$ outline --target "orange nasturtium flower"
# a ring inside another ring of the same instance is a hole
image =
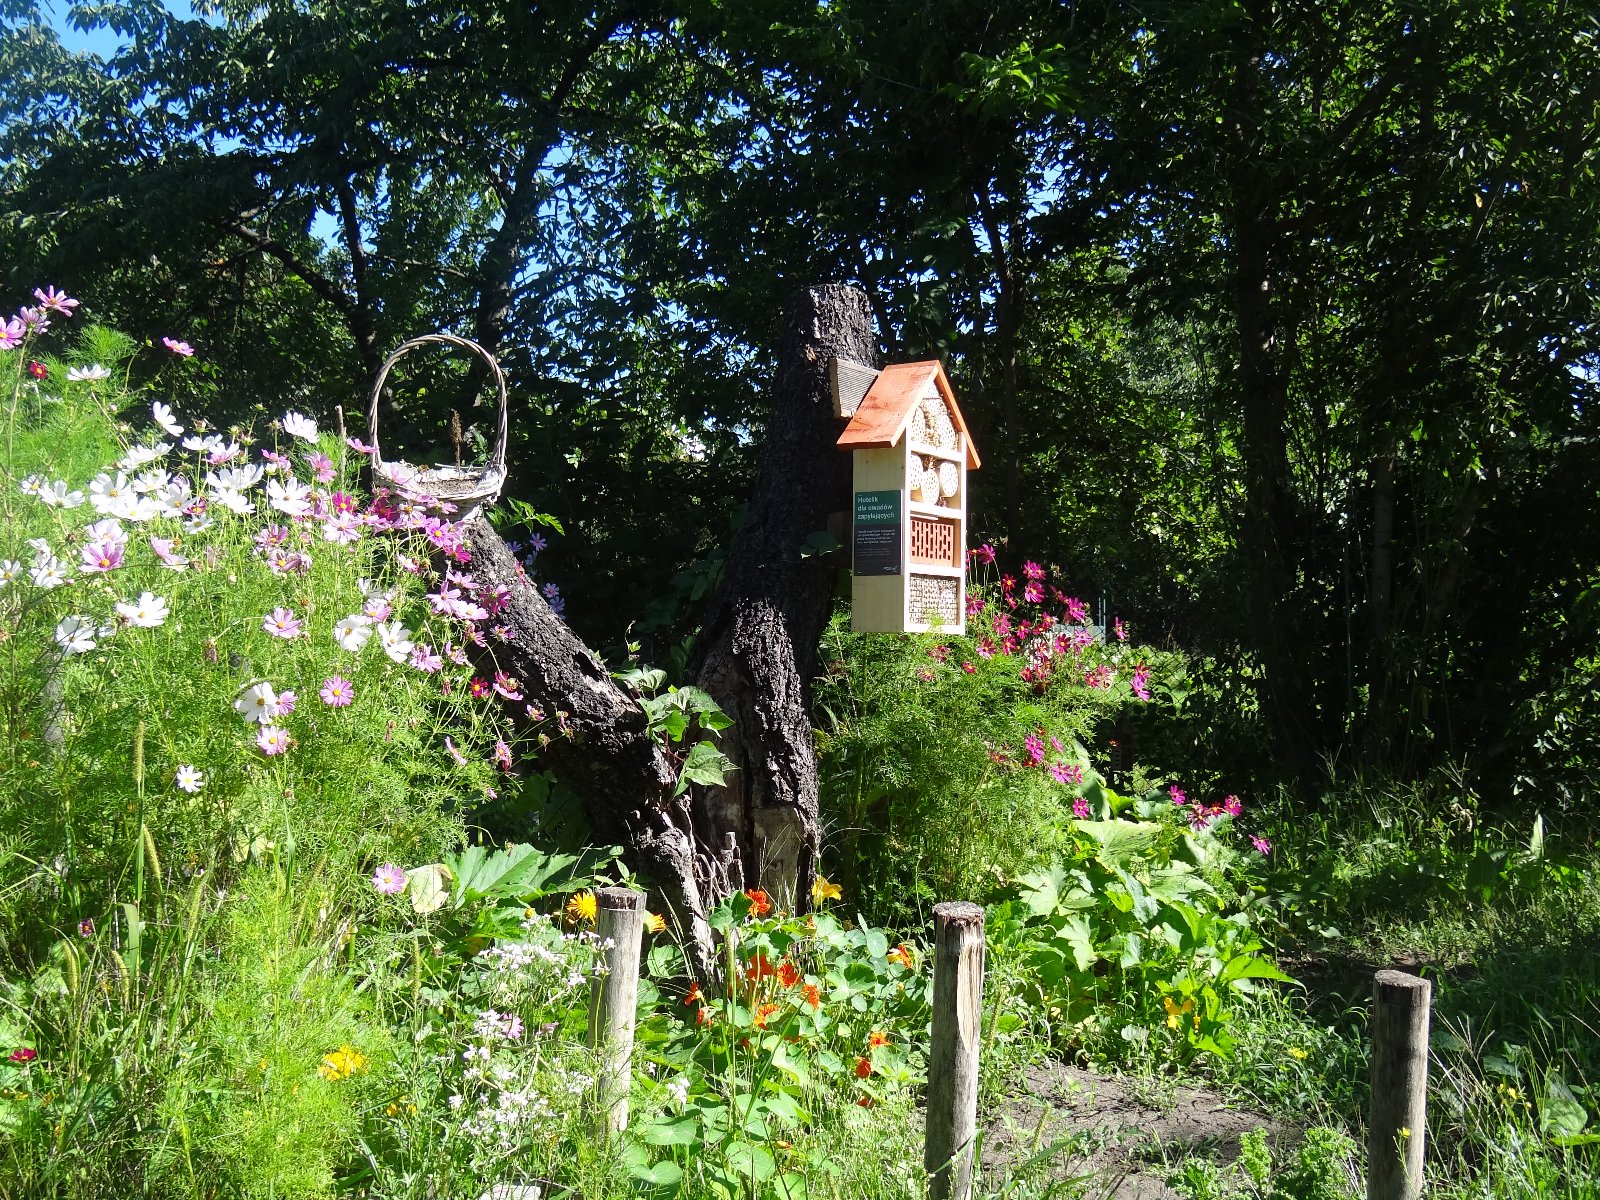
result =
[[[870,1057],[859,1057],[855,1067],[855,1075],[861,1079],[866,1079],[872,1074],[872,1065]]]
[[[868,1043],[869,1049],[879,1047],[886,1046],[890,1043],[888,1036],[880,1030],[873,1030],[869,1036]]]
[[[778,1011],[780,1006],[774,1002],[766,1002],[759,1005],[755,1011],[754,1018],[754,1026],[759,1029],[766,1029],[771,1016]]]
[[[714,1015],[708,1005],[703,1005],[697,1010],[696,1017],[697,1024],[702,1025],[709,1024],[714,1019]]]
[[[692,984],[688,993],[682,1002],[685,1006],[704,1001],[701,990],[697,982]]]
[[[369,1062],[368,1058],[352,1046],[345,1044],[324,1056],[317,1072],[324,1078],[333,1081],[345,1079],[353,1074],[365,1071]]]
[[[839,886],[819,874],[813,881],[811,892],[814,905],[820,905],[826,901],[842,899],[842,892]]]
[[[585,890],[577,893],[570,898],[565,907],[565,915],[572,923],[593,923],[597,915],[597,898],[592,891]]]
[[[765,954],[757,952],[750,960],[745,971],[747,978],[754,980],[760,980],[776,974],[775,969]]]
[[[753,889],[744,891],[744,895],[752,902],[752,914],[758,918],[767,916],[772,912],[773,906],[768,893],[760,889]]]
[[[891,963],[898,963],[908,970],[913,970],[913,952],[907,944],[902,942],[888,953],[887,960]]]
[[[663,916],[655,913],[647,913],[645,921],[645,927],[651,934],[661,934],[666,932],[667,924]]]
[[[800,981],[802,977],[800,972],[793,962],[786,958],[780,961],[778,968],[778,977],[782,986],[788,988],[795,987]]]
[[[803,1001],[815,1008],[820,1008],[821,1002],[819,989],[817,985],[808,983],[804,985],[803,992]]]

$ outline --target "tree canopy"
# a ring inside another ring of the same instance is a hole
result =
[[[0,237],[11,293],[58,282],[139,336],[185,336],[203,351],[182,380],[225,413],[283,401],[356,412],[386,350],[408,334],[447,327],[495,349],[513,377],[513,491],[563,524],[545,567],[574,602],[569,617],[592,642],[651,636],[661,657],[695,625],[764,439],[764,403],[784,295],[817,279],[845,279],[866,288],[887,356],[944,358],[987,462],[974,496],[975,522],[1010,555],[1046,558],[1162,636],[1233,665],[1250,701],[1217,696],[1212,746],[1235,770],[1280,768],[1305,779],[1329,762],[1415,773],[1463,760],[1485,788],[1582,790],[1596,708],[1595,285],[1600,246],[1600,27],[1592,10],[1562,2],[1290,5],[1254,0],[1125,3],[649,0],[526,6],[374,0],[202,4],[183,17],[150,0],[71,5],[68,20],[115,29],[123,47],[105,60],[64,50],[46,5],[8,0],[0,8]],[[446,443],[453,413],[475,433],[474,383],[435,363],[398,384],[385,409],[418,447]]]

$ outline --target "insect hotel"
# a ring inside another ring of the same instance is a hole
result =
[[[981,465],[942,364],[936,360],[890,365],[880,372],[836,358],[831,365],[837,415],[850,419],[836,445],[853,453],[852,552],[852,628],[859,632],[923,632],[936,628],[959,634],[964,628],[967,473]]]

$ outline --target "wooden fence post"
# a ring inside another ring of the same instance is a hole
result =
[[[929,1173],[929,1200],[969,1200],[972,1192],[979,1074],[979,1055],[984,959],[984,909],[969,902],[947,902],[934,905],[934,984],[924,1167]]]
[[[646,900],[644,893],[625,888],[609,887],[596,890],[596,933],[605,949],[606,974],[593,982],[590,999],[589,1030],[591,1044],[601,1051],[597,1091],[609,1133],[619,1133],[628,1126],[631,1061],[635,1032],[640,956]]]
[[[1372,1026],[1372,1096],[1369,1119],[1367,1200],[1417,1200],[1422,1188],[1426,1127],[1431,982],[1397,970],[1381,970],[1375,974]]]

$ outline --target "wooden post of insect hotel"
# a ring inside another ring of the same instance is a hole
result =
[[[1427,980],[1396,970],[1381,970],[1374,977],[1372,1084],[1368,1153],[1368,1200],[1415,1200],[1421,1194],[1425,1146],[1431,985]]]
[[[926,1120],[925,1167],[929,1175],[929,1200],[969,1200],[973,1185],[984,959],[984,910],[974,903],[947,902],[934,905],[934,987]]]
[[[849,420],[836,445],[852,452],[852,628],[858,632],[925,632],[934,628],[959,635],[964,629],[967,504],[967,473],[981,465],[943,367],[937,360],[891,365],[880,371],[835,358],[830,367],[836,415]]]
[[[596,890],[596,934],[605,950],[606,973],[594,981],[590,997],[589,1028],[591,1044],[601,1052],[597,1092],[608,1132],[617,1134],[628,1126],[631,1061],[635,1031],[641,945],[645,915],[645,894],[627,888],[609,887]]]

